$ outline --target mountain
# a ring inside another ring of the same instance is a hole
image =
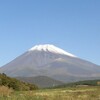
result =
[[[100,66],[97,65],[85,60],[81,59],[76,56],[61,49],[53,45],[47,44],[43,45],[37,45],[33,47],[26,52],[9,63],[1,67],[0,70],[1,73],[4,73],[12,77],[29,77],[46,76],[52,78],[56,80],[62,81],[65,82],[78,81],[83,79],[92,78],[96,78],[100,77]]]
[[[39,87],[42,88],[48,87],[52,87],[64,84],[63,82],[56,80],[46,76],[38,76],[34,77],[15,77],[18,79],[22,81],[30,83],[35,84]]]

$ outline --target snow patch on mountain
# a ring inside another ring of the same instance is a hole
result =
[[[45,44],[43,45],[37,45],[28,50],[29,51],[42,51],[56,53],[66,55],[72,57],[76,57],[76,56],[61,49],[53,45],[49,44]]]

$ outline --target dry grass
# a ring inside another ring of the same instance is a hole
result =
[[[33,91],[17,91],[12,94],[12,95],[4,97],[0,97],[0,100],[100,100],[100,88],[98,85],[97,87],[95,86],[92,87],[92,86],[88,87],[78,87],[72,88],[74,87],[70,88],[66,88],[54,89],[45,89]]]
[[[0,86],[0,96],[9,96],[13,91],[13,90],[5,86]]]

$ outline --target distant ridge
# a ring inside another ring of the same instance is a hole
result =
[[[72,87],[81,87],[94,86],[100,86],[100,79],[96,79],[94,80],[88,80],[75,82],[68,83],[61,85],[53,87],[54,88],[59,88]]]
[[[15,77],[18,79],[25,82],[32,83],[33,85],[33,83],[37,85],[38,87],[43,88],[48,87],[52,87],[64,84],[63,82],[56,80],[46,76],[38,76],[34,77]]]

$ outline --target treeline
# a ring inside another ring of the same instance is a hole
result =
[[[36,85],[28,83],[23,82],[14,78],[9,77],[5,74],[3,73],[1,74],[0,75],[0,86],[6,86],[13,89],[14,90],[20,91],[31,90],[35,90],[39,88],[36,86]]]
[[[86,81],[82,81],[69,83],[62,85],[54,87],[55,88],[59,88],[70,87],[83,86],[100,86],[100,80],[84,80]]]

